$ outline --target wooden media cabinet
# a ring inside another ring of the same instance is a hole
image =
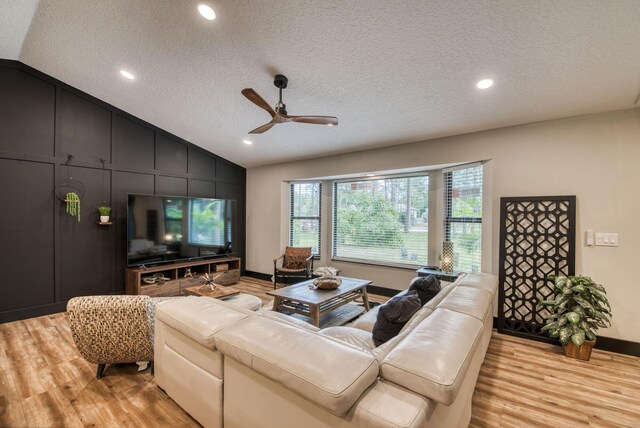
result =
[[[215,280],[215,284],[226,285],[232,285],[238,283],[240,276],[241,259],[232,257],[223,257],[202,260],[160,265],[145,268],[141,267],[126,268],[126,274],[125,293],[132,295],[146,295],[154,297],[177,296],[186,294],[184,290],[188,287],[192,287],[201,283],[196,279],[206,273],[212,276],[220,275]],[[156,274],[162,274],[166,280],[150,284],[145,283],[144,278],[152,277]],[[190,270],[192,277],[185,277],[186,270]]]

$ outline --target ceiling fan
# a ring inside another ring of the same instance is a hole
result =
[[[330,116],[299,116],[287,115],[286,106],[282,101],[282,90],[286,88],[288,83],[287,77],[280,75],[276,75],[274,79],[274,84],[279,90],[279,100],[274,109],[255,91],[251,88],[244,88],[241,92],[244,96],[259,107],[271,114],[272,120],[266,124],[259,127],[249,132],[251,134],[259,134],[268,130],[276,124],[280,123],[293,122],[334,126],[338,124],[338,118]]]

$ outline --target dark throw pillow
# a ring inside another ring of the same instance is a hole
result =
[[[410,282],[409,291],[416,291],[421,302],[421,306],[423,306],[439,293],[441,287],[439,279],[432,275],[429,275],[424,277],[416,277]]]
[[[394,297],[380,307],[373,329],[372,334],[375,345],[379,346],[397,335],[407,322],[422,306],[420,299],[416,291],[410,291],[405,294]]]

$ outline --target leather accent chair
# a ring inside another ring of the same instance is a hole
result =
[[[285,253],[273,260],[274,266],[273,285],[275,290],[276,288],[278,277],[281,277],[286,284],[286,278],[291,277],[303,278],[307,279],[311,278],[313,269],[313,256],[311,247],[286,247]],[[278,268],[278,261],[282,259],[282,264]]]

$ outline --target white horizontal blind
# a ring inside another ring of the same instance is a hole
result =
[[[384,264],[405,264],[418,266],[427,264],[428,240],[428,205],[429,175],[406,177],[395,177],[334,183],[334,210],[333,257]]]
[[[206,199],[191,199],[189,209],[189,238],[188,242],[194,244],[214,246],[224,246],[226,242],[226,234],[228,231],[224,226],[229,224],[225,221],[226,213],[226,201]]]
[[[473,166],[465,167],[444,172],[445,188],[444,236],[446,240],[453,242],[454,262],[454,270],[466,272],[481,272],[482,205],[482,191],[483,165],[474,164]]]
[[[315,182],[306,182],[302,183],[291,183],[290,232],[290,245],[297,247],[312,247],[312,251],[314,255],[319,256],[321,248],[321,191],[322,187],[321,183]]]

